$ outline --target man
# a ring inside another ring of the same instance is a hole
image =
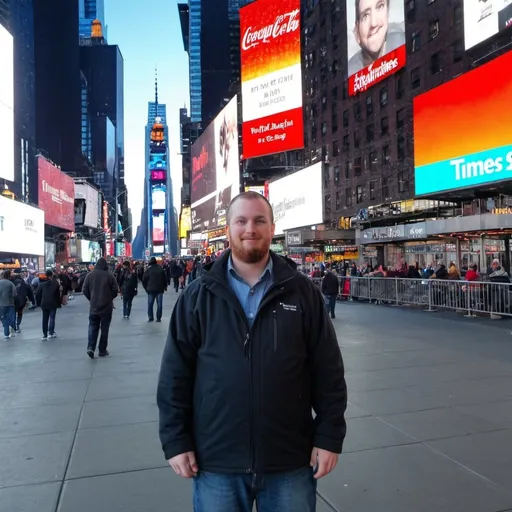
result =
[[[43,332],[42,341],[46,341],[50,338],[56,338],[55,328],[56,314],[58,308],[61,308],[61,296],[62,288],[56,274],[55,276],[51,270],[46,271],[46,280],[40,282],[36,291],[36,302],[42,311],[42,330]]]
[[[127,260],[123,262],[123,271],[119,279],[118,285],[123,298],[123,318],[126,319],[130,318],[133,300],[138,292],[138,280],[136,272],[131,269],[130,261]]]
[[[389,20],[389,16],[390,0],[355,0],[355,25],[353,33],[360,50],[349,59],[348,66],[348,76],[352,75],[371,64],[379,58],[405,44],[405,34],[402,23],[390,27]]]
[[[163,306],[163,294],[167,289],[167,277],[164,270],[157,262],[155,257],[151,257],[148,267],[143,276],[142,284],[148,296],[148,322],[154,322],[154,302],[157,301],[156,321],[161,322]]]
[[[34,294],[32,288],[25,280],[23,274],[19,274],[14,276],[13,282],[17,290],[17,294],[15,299],[16,325],[16,334],[21,332],[20,326],[22,321],[23,315],[24,310],[28,299],[35,307],[35,299]]]
[[[0,319],[2,322],[4,330],[4,338],[6,341],[15,335],[10,333],[10,329],[15,330],[15,300],[17,295],[17,291],[15,286],[10,279],[11,274],[10,270],[6,270],[2,273],[0,273]]]
[[[179,290],[179,282],[180,278],[183,274],[183,270],[179,264],[178,263],[176,259],[173,259],[171,263],[170,270],[171,277],[173,281],[173,284],[176,294]]]
[[[90,358],[94,359],[99,332],[101,327],[101,333],[98,350],[98,357],[104,357],[109,355],[109,351],[107,350],[109,329],[112,318],[113,307],[113,300],[117,297],[119,290],[115,277],[109,272],[107,263],[105,258],[99,258],[94,270],[87,275],[84,282],[83,289],[83,293],[90,303],[89,319],[88,342],[87,353]]]
[[[180,296],[174,309],[162,360],[157,397],[160,414],[160,438],[165,456],[176,473],[185,478],[194,477],[194,511],[201,512],[251,511],[256,498],[259,512],[313,512],[316,504],[316,480],[329,473],[336,465],[346,431],[344,416],[347,398],[343,364],[334,329],[326,311],[320,291],[307,277],[299,273],[282,258],[269,251],[275,229],[271,205],[263,196],[254,192],[246,192],[234,198],[227,211],[227,233],[231,249],[227,250],[195,281]],[[317,415],[312,419],[312,407]]]
[[[332,319],[336,318],[335,317],[335,313],[336,299],[339,293],[339,282],[337,276],[332,273],[330,263],[326,263],[325,266],[326,271],[322,281],[322,292],[327,300],[326,305]]]

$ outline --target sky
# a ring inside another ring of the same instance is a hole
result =
[[[140,222],[140,215],[143,204],[145,153],[145,128],[147,121],[147,109],[148,101],[154,101],[154,88],[155,66],[158,70],[159,103],[167,104],[167,123],[169,127],[171,176],[173,183],[174,206],[180,214],[182,174],[179,141],[179,109],[189,105],[188,64],[188,56],[184,50],[177,5],[177,1],[157,0],[146,2],[131,0],[105,0],[105,21],[108,32],[108,43],[118,45],[124,59],[124,127],[125,149],[125,179],[128,189],[128,199],[132,214],[133,237]]]

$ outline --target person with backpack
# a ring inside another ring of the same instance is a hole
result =
[[[16,288],[17,292],[15,299],[16,327],[16,334],[21,332],[20,326],[22,321],[24,309],[27,303],[27,299],[35,306],[36,304],[34,294],[31,286],[26,283],[21,274],[15,274],[13,280],[13,282]]]

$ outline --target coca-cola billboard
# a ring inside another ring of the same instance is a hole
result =
[[[404,2],[390,2],[390,0],[346,0],[347,24],[348,91],[350,95],[355,95],[382,81],[404,67],[406,62],[406,47],[404,13]]]
[[[75,225],[75,216],[74,201],[75,195],[73,179],[61,171],[42,156],[38,156],[38,177],[39,181],[38,190],[38,205],[45,213],[45,224],[57,227],[69,231],[74,231]]]
[[[301,57],[300,0],[259,0],[240,9],[242,101],[243,119],[243,158],[245,159],[302,148],[304,144],[303,127]]]

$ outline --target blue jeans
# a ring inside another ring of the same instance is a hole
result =
[[[55,327],[56,309],[48,310],[43,308],[42,313],[42,329],[44,337],[47,337],[49,333],[51,335],[55,333]]]
[[[123,316],[125,316],[129,317],[131,313],[132,303],[134,298],[133,296],[129,296],[123,295]]]
[[[194,512],[252,512],[254,500],[256,501],[258,512],[316,512],[316,481],[313,477],[313,470],[310,466],[296,470],[282,473],[254,474],[225,474],[201,472],[194,479]]]
[[[325,299],[326,306],[328,313],[330,313],[331,318],[335,318],[335,317],[336,295],[328,295],[326,296],[325,297],[326,301]]]
[[[156,293],[148,292],[148,318],[152,320],[154,317],[153,313],[155,298],[157,302],[157,308],[156,317],[159,321],[162,317],[163,303],[163,293]]]
[[[10,327],[16,330],[16,323],[15,306],[0,306],[0,318],[2,322],[4,331],[4,336],[6,337],[10,336]]]

